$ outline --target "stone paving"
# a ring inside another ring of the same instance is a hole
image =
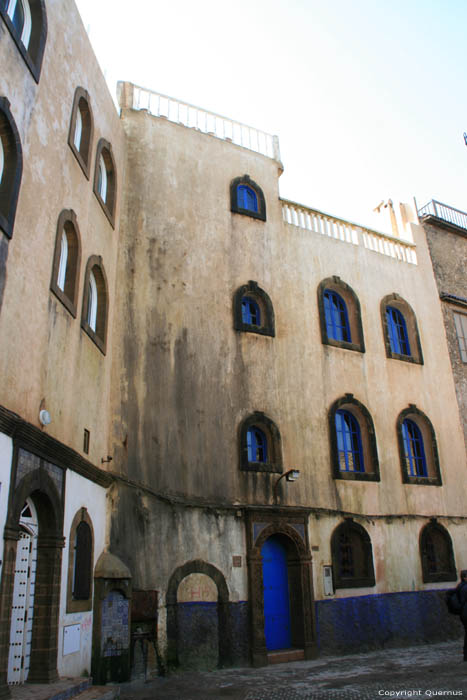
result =
[[[209,672],[191,672],[174,674],[147,682],[138,682],[121,685],[121,700],[373,700],[417,698],[463,697],[467,699],[467,662],[462,661],[462,640],[438,644],[383,650],[340,657],[324,657],[311,661],[292,662],[258,669],[248,668],[227,669]]]

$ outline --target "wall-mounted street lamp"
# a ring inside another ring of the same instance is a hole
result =
[[[282,478],[286,478],[286,481],[290,482],[294,482],[298,479],[300,475],[300,471],[295,468],[290,469],[279,477],[274,484],[273,489],[273,497],[275,502],[277,499],[277,493],[278,485]]]

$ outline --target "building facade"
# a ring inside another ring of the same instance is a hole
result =
[[[172,668],[202,668],[312,657],[317,654],[448,638],[460,632],[446,615],[441,590],[454,585],[457,569],[466,567],[466,496],[459,487],[466,475],[465,447],[441,305],[424,229],[414,217],[407,240],[379,233],[281,198],[278,183],[282,169],[277,138],[197,108],[126,83],[119,84],[120,116],[116,111],[72,0],[9,0],[0,5],[0,134],[1,138],[0,183],[0,373],[0,527],[3,537],[0,601],[0,695],[8,695],[8,684],[91,673],[99,683]],[[25,9],[22,25],[16,7]]]

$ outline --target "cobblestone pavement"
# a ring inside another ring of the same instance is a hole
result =
[[[175,674],[146,682],[138,682],[121,685],[121,700],[373,700],[417,698],[462,697],[467,699],[467,662],[462,661],[462,641],[378,651],[340,657],[322,657],[313,661],[292,662],[259,669],[239,668],[207,672],[195,672]]]

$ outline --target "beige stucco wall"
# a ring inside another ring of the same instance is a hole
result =
[[[0,403],[35,425],[39,425],[38,416],[42,400],[53,419],[46,432],[82,453],[84,427],[91,431],[89,459],[96,463],[109,452],[107,426],[111,354],[111,342],[107,346],[107,357],[103,355],[80,327],[84,272],[89,255],[101,255],[109,286],[109,328],[113,322],[114,304],[115,268],[118,238],[118,224],[113,231],[93,192],[95,150],[100,137],[111,142],[116,163],[118,196],[123,175],[123,134],[117,113],[76,8],[72,0],[50,0],[47,4],[48,34],[39,85],[34,81],[6,28],[0,22],[0,93],[8,98],[19,131],[23,153],[23,173],[13,236],[9,244],[5,290],[0,321]],[[58,216],[63,209],[73,209],[76,213],[81,236],[81,262],[77,305],[78,315],[75,320],[49,290]],[[91,181],[86,179],[67,142],[74,92],[79,85],[89,92],[94,120],[94,132],[91,166]],[[117,200],[117,223],[120,204]]]

